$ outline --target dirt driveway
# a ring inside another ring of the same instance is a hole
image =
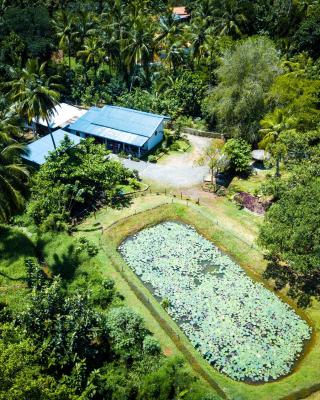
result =
[[[185,188],[192,187],[201,183],[209,171],[207,166],[201,166],[197,165],[197,161],[201,156],[204,150],[210,143],[211,139],[188,135],[188,138],[192,146],[192,151],[188,153],[183,153],[166,157],[162,162],[160,159],[158,164],[154,164],[142,161],[138,162],[121,158],[123,165],[130,169],[135,169],[139,171],[141,178],[145,180],[160,186],[164,186],[170,188]]]

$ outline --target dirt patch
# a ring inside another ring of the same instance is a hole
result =
[[[173,352],[173,351],[170,347],[166,347],[163,351],[163,354],[167,357],[168,357],[172,356]]]

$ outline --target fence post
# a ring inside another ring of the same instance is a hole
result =
[[[180,194],[181,200],[183,196],[182,195],[182,191]]]

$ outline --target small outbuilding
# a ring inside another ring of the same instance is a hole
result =
[[[262,149],[257,149],[259,150],[253,150],[251,154],[254,161],[256,161],[261,162],[266,161],[270,159],[270,154],[266,151]]]
[[[35,141],[27,146],[28,154],[22,157],[26,160],[25,161],[35,166],[40,166],[45,163],[46,159],[49,154],[55,150],[51,135],[49,134]],[[74,135],[63,130],[59,129],[52,133],[56,147],[59,147],[62,142],[66,136],[72,141],[72,145],[78,145],[82,139]]]
[[[175,20],[181,21],[185,21],[189,19],[190,18],[190,14],[187,11],[186,7],[184,6],[173,7],[173,13]]]
[[[88,137],[94,137],[98,143],[104,143],[106,147],[115,153],[123,152],[132,154],[138,157],[149,152],[163,140],[164,136],[164,124],[169,118],[164,116],[116,106],[106,106],[102,108],[93,107],[75,122],[69,126],[68,131],[83,138]]]

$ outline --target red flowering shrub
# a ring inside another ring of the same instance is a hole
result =
[[[243,207],[247,208],[249,210],[258,214],[264,214],[269,206],[270,205],[270,201],[264,200],[258,197],[256,197],[248,193],[244,192],[240,192],[234,196],[234,200],[240,205]]]

